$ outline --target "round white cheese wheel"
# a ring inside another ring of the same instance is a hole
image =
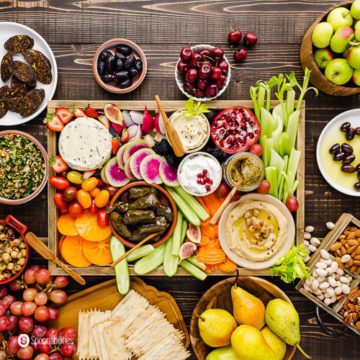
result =
[[[61,132],[59,139],[59,152],[64,161],[68,164],[69,167],[75,170],[84,171],[101,168],[110,157],[112,148],[111,144],[112,140],[112,136],[102,123],[95,119],[85,117],[83,118],[79,118],[69,123]]]

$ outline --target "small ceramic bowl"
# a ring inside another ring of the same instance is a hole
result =
[[[118,94],[123,94],[131,92],[137,88],[144,80],[147,72],[147,62],[145,54],[137,44],[127,39],[117,38],[109,40],[101,45],[97,50],[93,58],[92,68],[93,74],[97,83],[104,89],[110,92]],[[116,86],[111,83],[106,83],[102,81],[98,72],[98,60],[100,55],[104,50],[108,50],[118,45],[127,45],[133,50],[133,54],[136,59],[141,59],[143,66],[142,72],[134,77],[132,85],[127,88],[121,88]]]
[[[45,149],[39,141],[31,135],[21,131],[15,130],[0,131],[0,137],[6,135],[10,135],[10,134],[22,136],[30,140],[37,146],[40,151],[42,155],[45,166],[45,175],[39,187],[31,194],[26,197],[19,199],[9,199],[0,197],[0,204],[11,205],[18,205],[23,204],[37,197],[44,188],[47,182],[48,177],[49,173],[49,165],[48,156]]]
[[[110,207],[112,207],[120,196],[133,187],[153,187],[163,195],[166,199],[173,212],[173,221],[167,231],[160,240],[157,241],[151,244],[156,247],[162,244],[168,240],[172,234],[175,228],[177,220],[177,208],[174,201],[170,195],[165,189],[160,186],[156,184],[149,184],[143,181],[135,181],[137,182],[132,182],[126,185],[117,191],[112,198],[110,203]],[[126,239],[120,236],[117,232],[113,225],[111,219],[109,222],[113,235],[117,237],[126,247],[130,248],[134,247],[137,243]]]
[[[226,56],[224,54],[223,58],[227,63],[229,67],[228,69],[226,82],[224,86],[216,95],[216,96],[210,98],[208,97],[199,98],[187,93],[184,89],[184,77],[180,72],[177,67],[178,64],[181,59],[179,57],[179,59],[175,67],[175,78],[177,85],[182,93],[189,98],[192,97],[194,100],[203,102],[213,100],[220,96],[224,93],[230,82],[231,76],[231,67],[229,62]],[[202,50],[206,49],[211,50],[215,48],[215,47],[210,45],[204,44],[201,44],[193,46],[192,45],[191,50],[194,52],[199,52]]]

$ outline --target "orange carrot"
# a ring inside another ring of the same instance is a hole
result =
[[[197,257],[198,261],[203,263],[207,265],[208,264],[212,265],[221,263],[225,261],[225,256],[224,252],[216,247],[201,247],[198,252]]]
[[[206,226],[201,226],[201,233],[210,238],[215,238],[219,235],[218,234],[215,227],[210,225]]]
[[[200,245],[199,243],[200,247],[202,247],[208,245],[210,242],[210,238],[208,236],[204,235],[202,235]]]
[[[220,202],[217,196],[213,193],[203,197],[204,198],[202,198],[209,212],[212,217],[216,212],[220,206]]]
[[[196,199],[206,211],[210,214],[210,212],[205,203],[203,199],[201,198],[203,197],[196,197]]]
[[[222,263],[218,265],[218,269],[223,272],[226,273],[230,273],[235,271],[237,267],[235,263],[233,263],[230,259],[226,257],[225,261]]]

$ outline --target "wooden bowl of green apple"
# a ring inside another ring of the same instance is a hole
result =
[[[334,6],[318,17],[317,19],[307,31],[302,41],[300,52],[300,58],[303,69],[308,68],[311,70],[311,83],[321,91],[327,94],[337,96],[348,96],[360,93],[360,0],[346,1]]]
[[[198,360],[219,360],[223,359],[234,360],[249,358],[255,358],[265,360],[292,359],[296,351],[297,345],[300,341],[300,325],[291,325],[291,323],[299,324],[299,317],[289,298],[282,290],[267,280],[258,277],[246,276],[239,276],[230,278],[220,281],[204,293],[193,311],[190,327],[190,338],[193,350]],[[289,329],[295,330],[290,334]]]

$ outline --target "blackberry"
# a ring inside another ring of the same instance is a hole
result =
[[[169,165],[176,168],[178,167],[181,161],[181,158],[176,157],[173,153],[169,153],[165,155],[165,158]]]
[[[207,148],[206,151],[207,152],[213,156],[221,163],[225,161],[229,155],[224,152],[219,148],[215,147],[217,148]]]
[[[153,150],[158,154],[162,156],[173,152],[172,148],[168,141],[166,139],[162,139],[160,142],[156,142],[154,146],[153,145]]]
[[[209,113],[205,113],[205,115],[210,123],[211,124],[216,116],[219,112],[214,110],[210,110],[210,112]]]

